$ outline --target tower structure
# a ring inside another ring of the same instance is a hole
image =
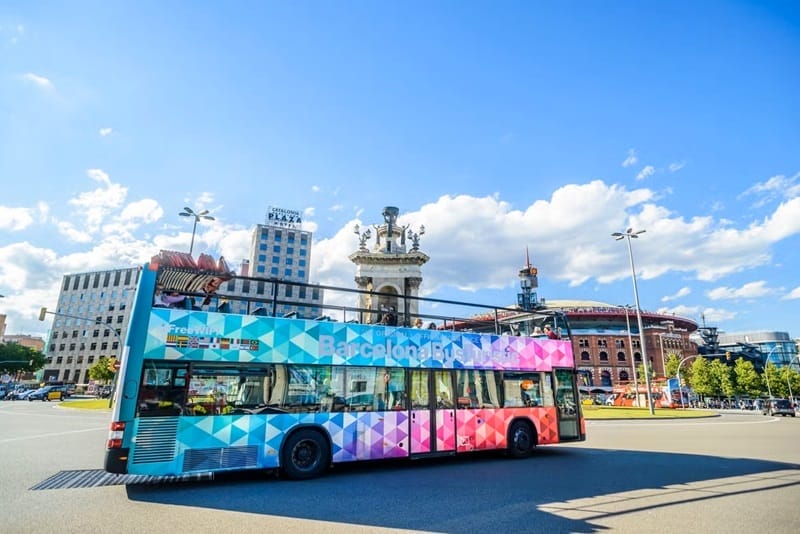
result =
[[[544,305],[544,299],[539,301],[536,290],[538,287],[538,270],[536,266],[531,265],[529,252],[526,246],[526,264],[519,272],[520,285],[521,291],[518,295],[518,305],[522,310],[530,311],[540,306]]]
[[[348,257],[357,266],[355,280],[359,290],[376,293],[374,295],[363,293],[359,295],[358,307],[364,311],[360,322],[369,323],[379,322],[385,313],[394,311],[398,325],[409,325],[413,317],[419,314],[417,299],[407,297],[417,297],[422,280],[421,267],[431,258],[419,249],[419,239],[426,232],[423,225],[415,232],[407,225],[403,226],[398,223],[399,208],[387,205],[382,212],[384,223],[362,231],[357,224],[354,230],[359,239],[359,249]],[[370,243],[374,237],[374,242],[370,248]]]

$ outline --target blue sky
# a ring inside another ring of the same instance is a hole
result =
[[[675,313],[732,332],[773,328],[798,337],[800,207],[800,6],[794,2],[187,2],[12,2],[0,5],[0,295],[0,313],[8,314],[8,333],[45,334],[47,325],[35,320],[40,306],[54,307],[63,274],[141,264],[161,248],[188,249],[192,224],[176,214],[185,206],[210,210],[217,220],[199,227],[194,250],[223,255],[234,265],[247,255],[251,231],[272,205],[302,211],[314,238],[312,281],[352,286],[355,267],[346,257],[358,247],[353,225],[378,223],[383,206],[399,206],[401,223],[427,227],[420,246],[432,259],[423,269],[425,294],[502,305],[514,303],[526,246],[540,271],[539,295],[548,299],[588,299],[623,305],[633,301],[627,248],[609,235],[628,227],[647,230],[633,245],[642,309]]]

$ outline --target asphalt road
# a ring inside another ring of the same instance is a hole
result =
[[[62,409],[56,403],[0,402],[0,531],[17,533],[190,532],[251,532],[314,533],[414,531],[466,533],[591,532],[749,532],[792,533],[800,531],[800,418],[772,418],[754,414],[725,413],[715,419],[648,421],[588,421],[588,441],[579,445],[540,447],[533,459],[511,460],[496,454],[426,461],[339,466],[324,478],[301,482],[286,481],[261,473],[230,475],[207,481],[158,484],[118,484],[62,489],[36,489],[48,481],[100,476],[109,414]]]

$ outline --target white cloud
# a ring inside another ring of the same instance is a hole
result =
[[[317,185],[312,185],[311,190],[314,193],[319,193],[321,190],[321,188]]]
[[[159,220],[163,217],[164,212],[160,205],[154,199],[142,199],[142,200],[130,203],[123,208],[119,217],[120,221],[127,221],[137,223],[151,223]]]
[[[758,208],[779,199],[791,199],[800,196],[800,172],[791,177],[787,177],[784,175],[777,175],[770,178],[766,181],[757,183],[739,195],[740,198],[750,195],[758,197],[753,207]]]
[[[673,295],[666,296],[662,297],[661,301],[666,302],[678,299],[688,295],[691,293],[691,289],[688,287],[682,287],[678,292]]]
[[[643,180],[650,176],[651,176],[655,173],[655,169],[653,166],[647,165],[649,166],[646,166],[637,174],[636,179],[639,180]]]
[[[112,128],[108,127],[110,128],[102,128],[99,130],[99,134],[104,137],[109,135],[113,132]]]
[[[335,212],[342,211],[344,208],[345,207],[341,204],[335,204],[329,208],[330,211]]]
[[[800,286],[798,286],[791,291],[787,294],[782,297],[783,300],[785,300],[800,299]]]
[[[81,193],[76,197],[69,199],[68,203],[76,208],[76,215],[80,218],[84,219],[87,227],[85,231],[91,234],[97,231],[104,218],[113,210],[120,207],[123,203],[127,194],[127,188],[111,182],[108,174],[99,169],[90,169],[86,175],[106,186],[90,191]]]
[[[724,286],[709,290],[705,295],[712,300],[731,300],[743,298],[758,298],[774,294],[774,290],[766,287],[766,282],[762,280],[745,284],[739,288],[732,288]]]
[[[33,214],[31,209],[25,208],[13,208],[4,206],[0,206],[0,230],[19,231],[28,228],[33,222]]]
[[[53,84],[48,78],[31,73],[26,73],[21,76],[23,80],[31,82],[40,87],[49,90],[54,88]]]
[[[629,167],[637,163],[638,159],[635,153],[635,149],[629,149],[627,153],[626,159],[622,162],[621,167]]]
[[[685,162],[674,162],[669,164],[668,168],[670,172],[676,172],[681,169],[685,167]]]

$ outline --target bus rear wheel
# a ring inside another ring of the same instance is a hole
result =
[[[328,442],[318,431],[310,429],[301,429],[291,435],[283,446],[281,462],[284,473],[291,479],[306,479],[319,476],[327,469],[330,455],[330,448]]]
[[[511,426],[509,430],[509,435],[507,453],[514,458],[524,458],[530,456],[535,446],[536,442],[535,434],[531,424],[523,421],[516,421]]]

